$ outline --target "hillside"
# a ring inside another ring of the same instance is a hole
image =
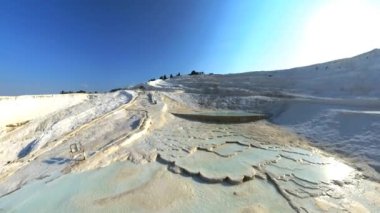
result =
[[[189,92],[199,93],[229,95],[269,95],[273,96],[286,95],[295,95],[340,98],[376,98],[380,97],[380,66],[380,49],[375,49],[371,51],[351,58],[344,59],[292,69],[275,71],[252,72],[224,75],[210,75],[188,76],[167,80],[167,82],[184,89]]]

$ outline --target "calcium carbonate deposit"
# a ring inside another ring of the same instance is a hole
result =
[[[112,93],[9,97],[0,97],[0,212],[195,212],[380,212],[380,206],[380,140],[380,50],[375,50],[359,56],[311,66],[281,71],[244,73],[229,75],[202,75],[177,77],[166,81],[158,80],[133,88]]]

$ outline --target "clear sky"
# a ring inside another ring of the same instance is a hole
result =
[[[122,87],[144,81],[163,74],[188,73],[193,69],[212,73],[228,73],[279,69],[311,64],[355,55],[380,47],[380,1],[375,0],[229,0],[46,0],[2,0],[0,6],[0,95],[9,95],[51,93],[57,93],[62,90],[76,90],[105,91],[117,87]]]

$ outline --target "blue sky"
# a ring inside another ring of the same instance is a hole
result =
[[[380,11],[379,1],[333,0],[305,1],[301,0],[223,0],[110,0],[106,1],[92,0],[4,0],[0,6],[0,95],[9,95],[51,93],[57,93],[62,90],[76,90],[105,91],[117,87],[122,87],[144,81],[164,74],[187,73],[194,69],[214,73],[229,73],[287,68],[351,56],[380,47],[380,33],[377,29]]]

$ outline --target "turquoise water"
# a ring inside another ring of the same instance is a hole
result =
[[[88,210],[91,209],[102,211],[105,209],[94,207],[94,200],[100,199],[104,197],[119,193],[125,190],[131,189],[140,185],[149,180],[152,176],[154,171],[159,165],[153,164],[145,169],[141,170],[138,166],[129,162],[123,163],[116,163],[110,166],[96,170],[80,173],[69,174],[47,183],[42,180],[38,180],[23,187],[19,190],[7,196],[1,198],[0,207],[0,212],[3,210],[13,212],[43,212],[83,212],[84,209]]]
[[[65,175],[51,182],[37,181],[5,197],[0,200],[0,211],[11,212],[226,212],[240,212],[244,209],[253,207],[257,205],[264,206],[275,212],[292,212],[285,200],[281,198],[274,187],[264,181],[251,181],[240,185],[227,187],[220,184],[204,184],[182,176],[168,172],[165,166],[155,163],[139,165],[126,162],[113,164],[107,167],[82,173]],[[258,193],[266,196],[251,196]],[[236,197],[236,193],[242,194]]]

